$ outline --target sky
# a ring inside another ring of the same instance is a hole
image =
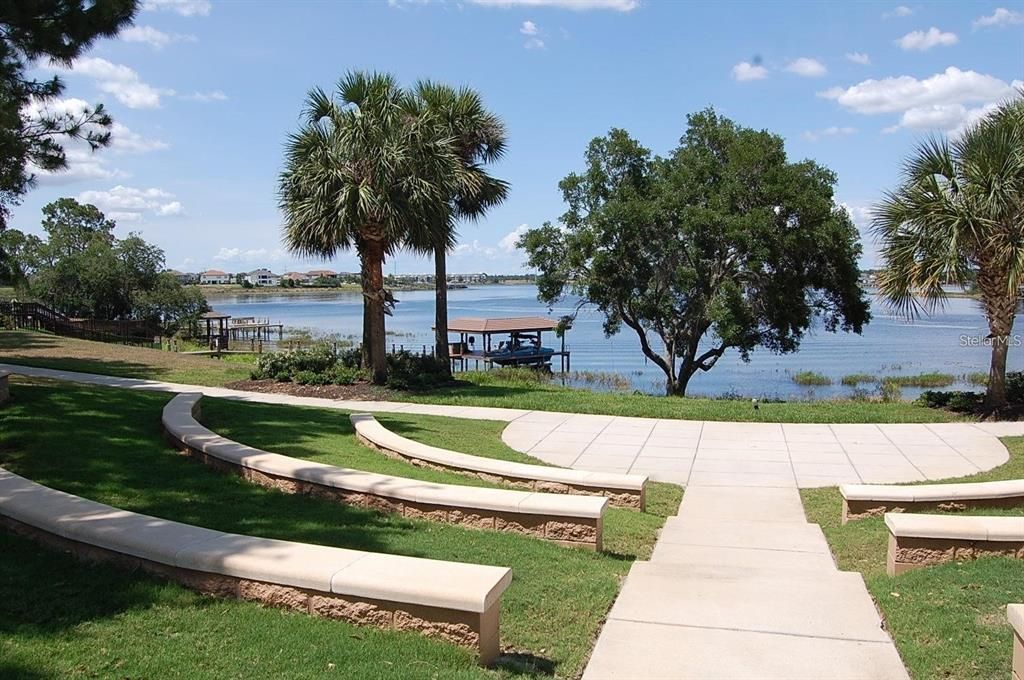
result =
[[[790,160],[813,159],[837,172],[836,200],[846,206],[864,235],[863,267],[875,265],[875,248],[868,231],[871,206],[898,181],[900,162],[929,134],[955,134],[1024,84],[1024,1],[895,4],[891,2],[684,2],[649,0],[377,0],[371,1],[145,0],[133,26],[114,39],[100,41],[69,69],[37,64],[36,75],[60,74],[68,85],[63,99],[51,106],[70,110],[102,101],[115,120],[112,147],[95,152],[69,147],[70,170],[40,179],[15,212],[10,226],[38,234],[42,206],[65,195],[94,204],[118,222],[117,235],[136,232],[165,250],[168,268],[194,272],[214,268],[236,273],[266,266],[278,273],[326,266],[341,271],[358,271],[356,256],[346,252],[327,263],[293,257],[282,243],[276,190],[286,136],[297,129],[304,96],[313,86],[329,90],[350,70],[387,71],[407,85],[426,78],[475,88],[508,126],[508,152],[491,172],[511,183],[510,198],[480,221],[461,225],[459,243],[449,259],[449,272],[524,272],[524,255],[514,247],[517,235],[565,212],[557,182],[581,167],[587,142],[614,127],[624,128],[656,154],[669,154],[685,130],[686,115],[709,106],[742,125],[783,135]],[[433,271],[429,261],[401,252],[387,262],[388,273],[411,274]]]

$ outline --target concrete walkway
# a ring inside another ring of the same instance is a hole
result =
[[[687,490],[678,516],[669,518],[650,561],[635,563],[610,613],[584,675],[584,680],[655,679],[901,680],[908,677],[859,574],[837,571],[820,527],[806,522],[797,489],[691,485]]]
[[[552,464],[593,471],[630,472],[650,475],[652,479],[690,485],[753,486],[786,488],[827,486],[850,482],[893,483],[970,475],[1003,464],[1009,457],[998,436],[1024,436],[1024,422],[919,424],[786,424],[672,420],[591,415],[515,409],[417,404],[382,401],[347,401],[249,392],[220,388],[107,376],[0,363],[0,368],[24,375],[115,387],[172,392],[200,392],[207,396],[257,402],[370,412],[396,412],[509,422],[502,435],[506,445]]]

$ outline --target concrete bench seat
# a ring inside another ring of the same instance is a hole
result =
[[[350,418],[361,442],[388,455],[406,460],[418,465],[473,475],[487,480],[535,490],[555,493],[596,495],[607,497],[612,505],[645,510],[647,475],[594,472],[520,463],[450,451],[411,440],[388,430],[370,414],[352,414]]]
[[[1007,617],[1013,631],[1012,680],[1024,680],[1024,604],[1009,604],[1007,607]]]
[[[1004,481],[918,485],[908,486],[848,484],[839,486],[844,500],[842,522],[881,515],[887,512],[903,512],[919,510],[956,510],[977,507],[1014,507],[1024,505],[1024,480],[1008,480]]]
[[[889,533],[887,571],[891,577],[912,569],[949,561],[964,561],[986,556],[1005,556],[1024,559],[1024,517],[1001,516],[997,517],[888,513],[884,517]]]
[[[511,570],[506,568],[406,557],[232,534],[121,510],[46,487],[0,468],[0,523],[12,531],[68,551],[86,560],[110,561],[129,568],[139,568],[182,583],[204,593],[248,599],[366,625],[416,631],[478,650],[482,664],[492,662],[499,653],[499,600],[511,581]]]
[[[307,494],[412,517],[484,529],[521,533],[569,546],[595,550],[602,550],[603,517],[609,501],[602,497],[448,485],[348,469],[263,451],[225,438],[209,430],[196,420],[202,394],[178,394],[164,407],[162,419],[167,437],[182,451],[216,468],[236,473],[257,484],[291,493]]]

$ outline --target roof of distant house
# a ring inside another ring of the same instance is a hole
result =
[[[202,276],[226,276],[227,274],[225,272],[218,270],[213,269],[202,272]]]
[[[450,321],[448,327],[449,332],[497,333],[521,331],[526,332],[530,331],[553,330],[558,326],[559,320],[543,317],[514,317],[512,318],[461,318]]]
[[[315,270],[310,270],[307,274],[311,276],[333,276],[338,275],[334,271],[327,269],[319,269]]]
[[[308,278],[311,276],[307,273],[301,272],[287,272],[282,276],[285,278],[299,279],[300,278]]]

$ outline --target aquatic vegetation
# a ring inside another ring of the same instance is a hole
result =
[[[865,373],[854,373],[852,374],[844,375],[841,379],[841,384],[845,386],[854,387],[864,384],[876,383],[880,380],[876,375]]]
[[[804,386],[826,386],[832,384],[832,379],[822,374],[812,371],[801,371],[792,375],[792,379],[796,384]]]

